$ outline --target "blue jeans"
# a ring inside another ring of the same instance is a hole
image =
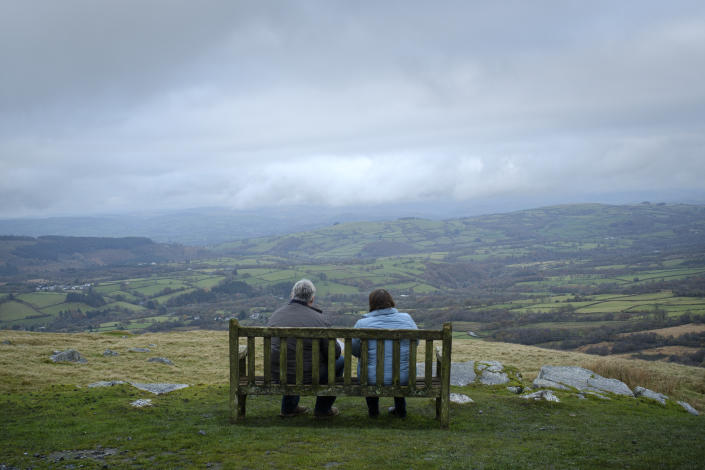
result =
[[[314,413],[319,414],[325,414],[329,412],[336,399],[336,396],[317,396]],[[287,414],[292,413],[297,407],[299,403],[300,397],[299,395],[283,395],[281,403],[281,414]],[[335,373],[336,377],[341,377],[344,370],[344,357],[342,353],[341,356],[335,360]],[[326,383],[328,379],[327,370],[327,366],[325,366],[320,368],[319,377],[319,383]]]

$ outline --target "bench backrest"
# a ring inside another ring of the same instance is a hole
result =
[[[352,339],[357,338],[361,340],[360,369],[359,383],[354,389],[359,391],[360,386],[368,386],[368,342],[376,341],[377,353],[376,372],[377,384],[369,387],[386,388],[383,384],[385,355],[385,340],[391,341],[392,353],[392,383],[390,387],[400,392],[402,388],[400,378],[401,340],[409,340],[409,371],[408,386],[403,387],[404,395],[414,395],[414,391],[421,389],[431,390],[433,382],[432,367],[434,359],[434,341],[440,342],[441,346],[437,351],[437,372],[441,384],[449,384],[452,334],[451,323],[446,323],[441,330],[388,330],[384,329],[259,327],[241,326],[235,318],[230,323],[230,344],[231,388],[239,388],[244,374],[247,378],[248,388],[256,387],[264,393],[285,390],[291,393],[335,387],[335,339],[344,340],[344,367],[342,387],[338,387],[339,392],[353,392],[352,359]],[[312,342],[312,364],[318,364],[320,358],[319,341],[328,339],[327,384],[319,384],[319,367],[312,367],[312,384],[304,385],[304,367],[303,362],[304,340]],[[291,337],[296,340],[296,366],[295,383],[287,384],[287,347],[283,347]],[[272,337],[281,339],[278,385],[272,380],[271,359]],[[423,382],[417,384],[415,361],[419,340],[425,341],[424,368]],[[261,383],[256,383],[256,361],[255,338],[263,338],[262,365],[263,374]]]

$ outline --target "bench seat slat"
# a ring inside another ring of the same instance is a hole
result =
[[[317,394],[322,395],[353,396],[380,396],[391,397],[395,396],[418,397],[438,397],[442,386],[440,377],[433,377],[431,388],[427,388],[423,383],[421,387],[399,386],[361,386],[358,378],[352,377],[350,385],[345,385],[343,378],[337,378],[335,384],[327,386],[323,385],[317,390]],[[282,385],[273,381],[270,385],[265,385],[263,376],[256,376],[253,384],[242,378],[240,382],[240,389],[242,393],[261,395],[272,395],[305,393],[310,395],[311,389],[311,384],[297,385]]]

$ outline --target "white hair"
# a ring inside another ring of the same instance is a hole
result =
[[[296,300],[302,301],[308,303],[312,301],[316,293],[316,289],[314,285],[310,280],[306,279],[302,279],[295,283],[291,291],[291,299]]]

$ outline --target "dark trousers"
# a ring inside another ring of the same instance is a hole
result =
[[[336,396],[317,396],[315,406],[314,413],[319,414],[325,414],[329,412],[336,399]],[[281,403],[281,414],[287,414],[293,412],[298,405],[300,398],[298,395],[283,395]],[[344,370],[344,358],[342,354],[335,362],[335,369],[336,377],[341,377]],[[319,374],[319,383],[328,383],[327,367],[321,367]]]
[[[368,408],[368,412],[370,416],[375,416],[379,415],[379,397],[366,397],[366,400]],[[395,413],[399,416],[406,416],[406,402],[404,397],[394,397],[394,403]]]

